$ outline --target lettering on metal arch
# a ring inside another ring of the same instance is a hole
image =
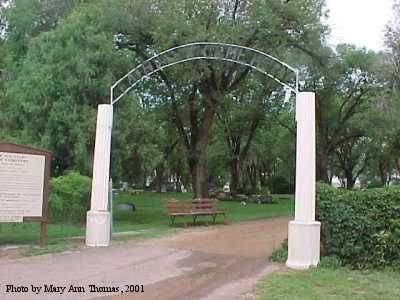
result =
[[[258,50],[237,45],[217,43],[192,43],[167,50],[160,53],[147,60],[143,63],[131,70],[111,87],[111,104],[114,104],[138,84],[142,79],[168,67],[181,63],[190,61],[203,59],[210,60],[221,60],[236,63],[247,66],[268,76],[292,92],[297,93],[298,89],[298,71],[285,63],[269,55]]]

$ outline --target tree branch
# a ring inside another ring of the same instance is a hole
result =
[[[235,22],[236,21],[236,17],[238,10],[240,2],[240,0],[236,0],[234,6],[234,8],[232,14],[232,18]]]

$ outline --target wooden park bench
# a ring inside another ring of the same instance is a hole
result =
[[[191,201],[183,200],[176,200],[172,199],[164,201],[164,206],[166,213],[171,219],[171,224],[173,225],[176,217],[192,216],[193,220],[193,223],[196,223],[197,218],[200,216],[212,216],[213,220],[213,223],[215,223],[217,215],[224,215],[224,222],[226,222],[226,216],[225,211],[217,210],[216,205],[216,201],[211,199],[195,199]],[[186,223],[184,220],[184,224],[186,227]]]

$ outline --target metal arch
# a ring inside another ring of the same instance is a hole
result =
[[[299,92],[299,71],[282,61],[268,54],[253,48],[231,44],[208,42],[195,42],[171,48],[153,56],[131,70],[117,81],[111,86],[111,106],[117,102],[140,82],[145,78],[148,78],[152,75],[171,66],[186,62],[198,60],[217,60],[230,62],[246,66],[258,71],[274,80],[287,89],[287,90],[296,94]],[[139,70],[144,69],[145,64],[157,63],[156,59],[185,48],[191,47],[194,46],[219,46],[223,48],[230,48],[244,50],[247,52],[251,52],[264,57],[275,62],[294,73],[295,77],[295,86],[293,87],[284,82],[273,75],[250,63],[236,59],[216,56],[195,56],[186,58],[163,65],[157,65],[157,67],[141,76],[119,95],[114,100],[114,89],[126,79]]]

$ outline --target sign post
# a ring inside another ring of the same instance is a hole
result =
[[[48,197],[50,172],[51,154],[49,151],[0,141],[0,222],[41,222],[39,244],[42,248],[45,244],[45,240],[48,218]]]

